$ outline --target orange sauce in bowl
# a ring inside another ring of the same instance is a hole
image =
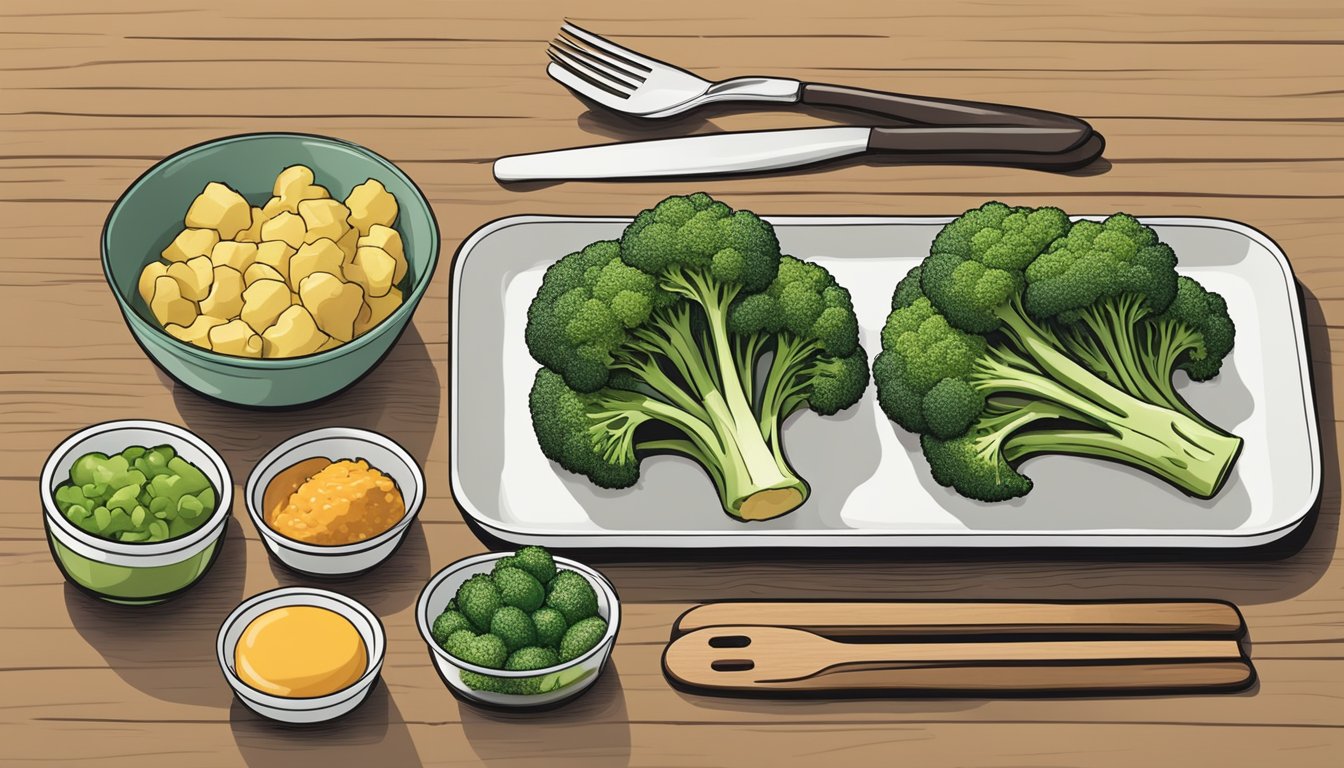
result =
[[[395,526],[405,515],[406,509],[402,494],[392,479],[362,459],[334,461],[319,457],[298,462],[277,474],[267,486],[263,498],[264,518],[268,526],[285,537],[308,544],[333,546],[356,543],[378,536]]]
[[[272,609],[255,618],[245,629],[235,648],[235,670],[240,679],[250,687],[267,694],[290,698],[307,698],[327,695],[342,690],[360,679],[367,669],[368,653],[362,636],[353,624],[341,614],[326,608],[299,605]]]

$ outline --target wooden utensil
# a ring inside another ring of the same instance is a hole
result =
[[[699,605],[685,612],[673,625],[673,637],[707,627],[723,625],[766,625],[809,630],[828,637],[1001,635],[1174,636],[1239,638],[1245,634],[1244,621],[1234,604],[1217,601],[1000,602],[908,601],[816,602],[798,601],[735,601]]]
[[[941,692],[1118,692],[1242,688],[1254,681],[1254,670],[1233,639],[1199,639],[865,643],[839,642],[801,629],[760,626],[720,626],[692,631],[672,641],[662,659],[666,675],[677,686],[705,692],[872,694],[880,691]]]

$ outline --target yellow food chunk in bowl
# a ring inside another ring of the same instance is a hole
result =
[[[154,284],[157,277],[165,276],[169,265],[159,262],[151,262],[145,266],[140,275],[137,285],[137,292],[147,306],[151,302],[154,292]]]
[[[243,304],[239,317],[258,333],[263,332],[275,323],[282,312],[291,306],[289,289],[282,281],[265,279],[257,281],[249,285],[243,292]]]
[[[263,241],[281,241],[296,249],[303,245],[306,229],[303,219],[294,212],[285,211],[278,214],[263,224],[261,230],[261,237]]]
[[[175,324],[185,326],[191,324],[198,313],[196,304],[182,296],[178,282],[165,274],[154,280],[154,291],[150,303],[151,311],[161,325]]]
[[[175,262],[167,266],[166,275],[178,282],[180,292],[183,297],[192,301],[199,302],[207,296],[213,281],[213,266],[209,257],[199,256],[184,262]]]
[[[209,329],[209,339],[212,350],[219,353],[242,357],[260,358],[263,347],[262,339],[249,325],[240,319],[235,319]]]
[[[229,266],[218,266],[213,269],[213,281],[208,295],[200,302],[201,312],[213,316],[233,319],[239,315],[243,304],[242,293],[244,286],[242,274]]]
[[[213,266],[228,266],[241,273],[245,271],[256,259],[258,248],[256,244],[246,242],[222,241],[211,250],[210,259]]]
[[[249,226],[237,234],[234,239],[239,242],[247,242],[256,243],[261,241],[260,231],[261,227],[269,217],[265,215],[263,209],[252,205],[251,210],[251,218]]]
[[[361,236],[358,242],[359,247],[377,247],[389,254],[396,262],[396,268],[392,281],[394,285],[399,285],[404,278],[408,268],[408,264],[405,256],[403,243],[400,234],[394,229],[389,226],[373,225],[366,235]]]
[[[191,324],[187,326],[172,324],[165,325],[165,329],[168,333],[176,338],[207,350],[211,349],[208,334],[212,328],[225,324],[225,320],[202,314],[197,316]]]
[[[384,297],[366,297],[367,314],[362,314],[357,318],[354,330],[356,337],[360,336],[375,327],[389,316],[401,305],[403,298],[402,293],[399,289],[394,287]]]
[[[361,286],[367,296],[381,297],[386,295],[392,286],[397,265],[394,258],[380,248],[369,246],[358,248],[354,260],[345,266],[346,277],[352,282]]]
[[[194,199],[186,214],[184,223],[188,228],[216,230],[221,240],[231,240],[241,231],[249,226],[251,218],[251,208],[241,194],[225,185],[218,182],[209,182],[202,193]]]
[[[310,243],[321,238],[326,238],[335,242],[341,239],[351,227],[346,220],[351,212],[339,201],[328,199],[314,199],[301,201],[297,208],[306,228],[303,242]]]
[[[296,291],[306,277],[316,272],[324,272],[343,278],[344,254],[332,240],[323,238],[302,246],[289,261],[289,285]]]
[[[282,280],[288,281],[290,259],[297,250],[284,241],[264,241],[258,245],[255,262],[273,269],[280,274]]]
[[[295,357],[314,353],[330,338],[320,330],[310,313],[301,305],[292,305],[281,313],[274,324],[263,333],[263,356],[267,358],[280,358]]]
[[[374,179],[370,179],[353,188],[344,203],[349,210],[349,223],[363,234],[368,234],[374,224],[389,227],[395,222],[399,210],[395,197],[385,189],[382,183]]]
[[[170,262],[183,261],[199,256],[207,256],[219,241],[219,233],[213,229],[193,229],[189,228],[181,231],[168,246],[161,253],[162,258]]]
[[[315,272],[300,281],[299,293],[303,306],[307,308],[319,328],[328,335],[343,342],[352,340],[354,322],[364,302],[364,291],[356,284],[341,281],[338,277],[326,272]]]
[[[285,279],[278,270],[268,264],[257,262],[248,267],[244,273],[244,281],[247,287],[260,280],[272,280],[284,283]]]

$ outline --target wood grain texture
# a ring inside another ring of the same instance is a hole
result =
[[[605,0],[440,1],[175,3],[156,0],[6,0],[0,7],[0,402],[0,626],[0,763],[53,765],[582,765],[589,766],[846,764],[1108,766],[1201,762],[1229,765],[1335,766],[1344,747],[1344,558],[1340,551],[1339,366],[1344,359],[1344,265],[1339,250],[1344,183],[1344,10],[1333,0],[1280,3],[1133,0],[1125,3],[783,2],[687,0],[670,7]],[[840,117],[824,110],[712,111],[643,127],[591,110],[543,76],[544,48],[563,15],[711,77],[770,74],[884,90],[1011,103],[1082,115],[1109,138],[1105,164],[1066,176],[1011,169],[852,164],[787,175],[707,181],[694,185],[739,206],[771,214],[950,214],[995,197],[1017,204],[1059,204],[1074,212],[1214,216],[1242,220],[1270,234],[1289,254],[1305,293],[1326,461],[1323,507],[1307,542],[1291,558],[1247,560],[1053,554],[863,553],[817,558],[798,553],[729,553],[711,560],[631,553],[581,555],[613,580],[627,609],[612,666],[586,696],[548,715],[495,714],[459,704],[434,676],[412,620],[413,600],[432,571],[482,549],[448,495],[448,269],[441,269],[402,342],[371,376],[324,408],[267,416],[210,404],[160,375],[131,339],[100,276],[96,239],[111,202],[148,165],[181,147],[230,133],[284,129],[333,135],[368,145],[404,167],[435,204],[447,257],[476,226],[511,213],[626,214],[687,184],[591,183],[499,187],[489,173],[495,156],[626,138],[826,124]],[[382,616],[390,639],[383,684],[349,720],[303,732],[269,726],[234,703],[212,657],[217,623],[245,595],[301,580],[271,565],[240,506],[216,570],[179,602],[135,613],[91,602],[63,583],[43,540],[34,481],[49,450],[65,435],[96,420],[138,416],[164,418],[200,432],[222,452],[240,483],[263,452],[293,432],[337,422],[391,433],[425,465],[430,498],[404,549],[370,577],[343,588]],[[1067,700],[936,699],[782,702],[715,699],[672,691],[658,667],[671,624],[689,605],[711,599],[856,597],[904,599],[1223,598],[1243,607],[1260,681],[1248,692],[1227,696]]]

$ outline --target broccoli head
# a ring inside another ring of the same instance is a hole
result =
[[[511,654],[505,664],[505,669],[513,671],[526,671],[542,669],[560,664],[557,652],[548,647],[529,646],[518,649]]]
[[[858,346],[857,322],[848,293],[822,268],[782,254],[772,227],[750,212],[736,211],[702,193],[665,200],[636,217],[617,241],[597,241],[550,266],[528,312],[526,340],[533,357],[543,366],[535,378],[529,403],[539,444],[547,458],[605,488],[625,488],[637,482],[641,457],[655,453],[679,454],[700,463],[713,482],[725,511],[741,520],[767,519],[789,511],[805,501],[809,489],[788,464],[780,444],[781,420],[804,406],[828,416],[857,402],[868,382],[867,358]],[[760,385],[755,380],[757,364],[770,356],[770,373]]]
[[[548,647],[558,647],[561,640],[568,626],[565,616],[558,609],[544,606],[533,612],[531,617],[536,629],[538,644]]]
[[[490,634],[497,636],[503,641],[507,649],[511,652],[536,643],[537,639],[536,629],[529,615],[521,609],[511,605],[506,605],[495,612],[490,623]]]
[[[475,574],[460,586],[454,598],[460,612],[471,622],[474,627],[483,632],[488,631],[492,617],[502,604],[500,593],[492,578],[486,574]]]
[[[546,549],[536,546],[528,546],[519,549],[511,559],[512,565],[527,572],[543,585],[549,582],[556,574],[557,570],[553,557]]]
[[[493,571],[492,578],[500,593],[501,602],[506,606],[513,606],[529,613],[540,607],[544,601],[545,591],[542,585],[529,573],[518,568],[507,567]]]
[[[473,625],[462,613],[450,608],[442,612],[434,621],[431,627],[431,634],[435,641],[442,646],[446,641],[449,635],[459,630],[472,629]]]
[[[577,658],[597,646],[606,633],[608,625],[605,620],[595,615],[578,621],[569,627],[561,641],[559,648],[559,661],[564,662]]]
[[[545,605],[561,613],[569,625],[598,614],[598,603],[596,594],[592,587],[582,575],[574,571],[564,570],[558,573],[548,586]]]
[[[1152,230],[1126,214],[1072,225],[1059,209],[1022,209],[991,202],[951,222],[935,239],[929,257],[897,285],[874,367],[880,405],[895,423],[921,435],[921,445],[935,480],[973,499],[998,501],[1029,493],[1033,483],[1016,469],[1029,456],[1054,453],[1098,457],[1134,466],[1161,477],[1191,495],[1207,498],[1217,494],[1239,452],[1241,441],[1201,419],[1174,393],[1172,373],[1182,367],[1194,378],[1212,376],[1231,347],[1234,331],[1223,300],[1175,271],[1175,256]]]
[[[478,635],[470,630],[463,629],[450,634],[444,644],[445,650],[452,655],[469,663],[488,668],[502,668],[508,656],[508,650],[504,642],[500,637],[488,633]]]

